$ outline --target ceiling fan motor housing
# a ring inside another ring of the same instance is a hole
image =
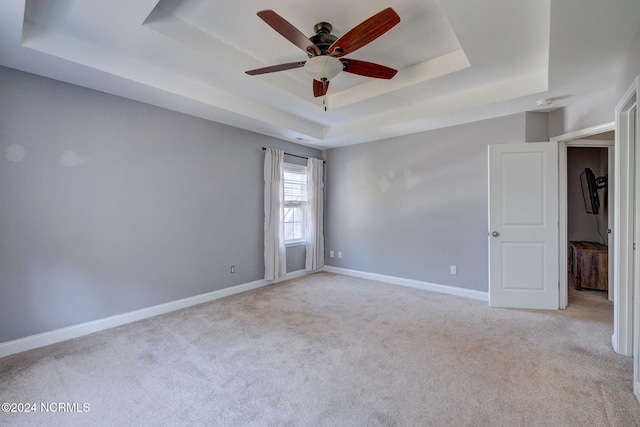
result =
[[[326,22],[320,22],[315,25],[314,28],[315,35],[309,38],[312,43],[317,46],[321,53],[321,55],[328,55],[328,48],[338,39],[335,35],[330,34],[332,30],[332,25]]]

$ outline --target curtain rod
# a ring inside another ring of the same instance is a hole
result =
[[[296,157],[304,159],[308,159],[308,157],[298,155],[294,154],[289,154],[291,153],[284,152],[285,155]],[[262,147],[262,150],[265,151],[266,151],[266,147]],[[323,163],[325,163],[327,162],[323,160]]]

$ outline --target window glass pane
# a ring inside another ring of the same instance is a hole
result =
[[[307,199],[306,170],[305,166],[289,164],[285,163],[284,180],[283,186],[284,188],[284,221],[285,241],[290,241],[295,240],[304,242],[305,207]]]
[[[292,207],[285,207],[284,210],[284,222],[286,223],[290,222],[294,220],[294,211]]]
[[[292,223],[285,223],[284,226],[285,241],[294,239],[294,224]]]
[[[285,201],[306,201],[306,184],[293,183],[289,182],[285,182],[284,187]]]
[[[284,180],[284,185],[285,201],[306,201],[306,167],[295,165],[285,165]]]

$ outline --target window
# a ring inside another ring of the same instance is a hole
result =
[[[289,163],[284,163],[284,224],[285,244],[289,245],[301,243],[305,243],[305,219],[307,199],[307,167]]]

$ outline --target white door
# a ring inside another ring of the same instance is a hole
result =
[[[559,309],[558,254],[558,148],[555,142],[489,145],[489,301],[491,306],[500,307],[543,309]]]

